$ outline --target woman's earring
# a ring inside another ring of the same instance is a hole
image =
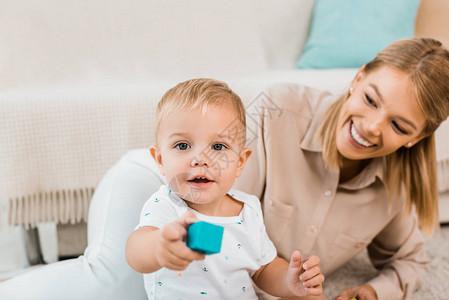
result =
[[[351,94],[352,94],[354,89],[352,88],[354,87],[350,87],[349,92]]]
[[[410,148],[412,145],[411,141],[410,143],[409,141],[407,144],[407,148],[408,146]]]

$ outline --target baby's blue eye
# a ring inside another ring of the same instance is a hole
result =
[[[226,148],[226,146],[222,144],[214,144],[212,147],[213,150],[220,151]]]
[[[180,143],[178,144],[174,147],[180,150],[186,150],[190,148],[190,146],[186,143]]]

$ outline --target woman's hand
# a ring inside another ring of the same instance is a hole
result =
[[[311,256],[306,260],[302,262],[299,251],[294,251],[291,257],[287,275],[287,285],[290,291],[297,296],[316,296],[321,295],[323,291],[322,284],[324,281],[324,276],[321,272],[320,268],[318,264],[320,260],[318,256]]]
[[[172,270],[185,270],[193,260],[204,260],[205,255],[196,251],[189,249],[185,242],[188,226],[194,222],[198,221],[193,213],[189,211],[175,221],[164,226],[160,231],[159,238],[156,245],[156,257],[157,261],[161,267],[165,267]]]
[[[351,287],[344,290],[336,297],[336,300],[350,300],[356,298],[354,299],[363,300],[378,300],[377,295],[374,289],[371,285],[363,285],[361,286]]]

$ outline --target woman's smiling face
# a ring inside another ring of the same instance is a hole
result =
[[[424,137],[421,135],[426,124],[426,119],[412,91],[409,78],[405,73],[396,69],[384,66],[377,69],[367,74],[362,69],[352,83],[352,91],[349,97],[343,105],[341,110],[337,127],[337,148],[341,155],[347,159],[358,160],[384,156],[393,153],[402,146],[411,147]]]

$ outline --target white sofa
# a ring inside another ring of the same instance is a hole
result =
[[[43,221],[71,223],[88,221],[88,247],[82,257],[52,264],[0,284],[0,299],[145,299],[141,276],[129,268],[124,258],[124,242],[130,231],[135,227],[142,204],[163,180],[157,172],[145,148],[154,141],[154,114],[156,103],[167,89],[182,80],[194,77],[213,77],[227,82],[248,103],[268,84],[285,81],[303,84],[341,94],[355,75],[357,69],[297,70],[295,65],[307,39],[312,15],[313,0],[282,1],[254,0],[220,2],[216,1],[132,1],[51,1],[42,4],[7,1],[2,5],[8,12],[0,22],[0,79],[0,138],[7,143],[0,148],[0,194],[8,204],[8,217],[11,224],[33,226]],[[442,218],[449,221],[449,146],[449,126],[447,121],[438,132],[438,149]],[[436,18],[428,4],[434,0],[424,0],[418,24],[428,24],[425,20]],[[424,26],[417,28],[416,34],[434,36],[448,43],[449,37],[441,36],[435,25],[429,29]],[[99,184],[101,177],[117,161],[107,173]],[[89,196],[97,188],[91,202]]]

